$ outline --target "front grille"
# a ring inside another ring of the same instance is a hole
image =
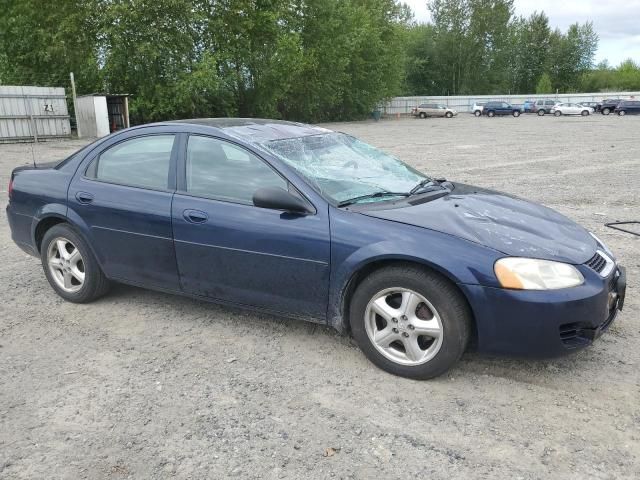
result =
[[[585,264],[590,268],[599,273],[603,271],[607,264],[607,260],[599,252],[595,252],[597,253]]]
[[[608,277],[613,270],[615,266],[614,260],[601,250],[597,250],[594,256],[590,260],[585,263],[586,266],[593,270],[597,273],[604,278]]]

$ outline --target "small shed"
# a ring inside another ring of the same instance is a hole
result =
[[[129,119],[128,98],[129,94],[90,94],[76,97],[76,120],[78,131],[78,137],[82,138],[91,137],[99,138],[130,126]]]

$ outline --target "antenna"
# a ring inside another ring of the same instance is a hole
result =
[[[31,147],[32,159],[33,164],[34,168],[37,168],[35,157],[35,145],[38,141],[38,137],[36,127],[37,129],[36,124],[33,115],[30,115],[33,137],[33,142]]]
[[[35,158],[35,143],[34,141],[31,145],[31,148],[32,160],[34,168],[37,168]]]

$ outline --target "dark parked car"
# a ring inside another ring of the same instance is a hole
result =
[[[351,332],[368,359],[393,374],[422,379],[442,374],[458,360],[470,343],[485,352],[543,356],[563,354],[586,346],[607,329],[625,300],[625,272],[602,242],[579,225],[551,209],[501,193],[429,177],[354,137],[313,126],[274,120],[226,119],[197,119],[132,127],[98,140],[63,161],[37,168],[21,166],[11,172],[7,213],[13,240],[26,252],[40,258],[46,278],[60,297],[73,302],[89,302],[106,293],[112,281],[309,320]]]
[[[596,111],[604,115],[608,115],[616,109],[617,105],[623,100],[619,99],[607,99],[599,103],[596,109]]]
[[[624,100],[619,102],[616,107],[614,112],[621,116],[629,114],[631,115],[636,114],[640,114],[640,101],[632,100]]]
[[[504,102],[487,102],[483,108],[482,114],[490,117],[508,115],[512,115],[516,117],[520,116],[522,110],[521,106],[512,105],[508,103]]]

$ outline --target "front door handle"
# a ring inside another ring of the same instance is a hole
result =
[[[93,194],[86,192],[78,191],[75,196],[78,202],[82,204],[88,204],[92,202],[94,198]]]
[[[183,216],[187,222],[195,224],[199,224],[204,223],[208,220],[208,215],[204,212],[197,210],[188,209],[183,211]]]

